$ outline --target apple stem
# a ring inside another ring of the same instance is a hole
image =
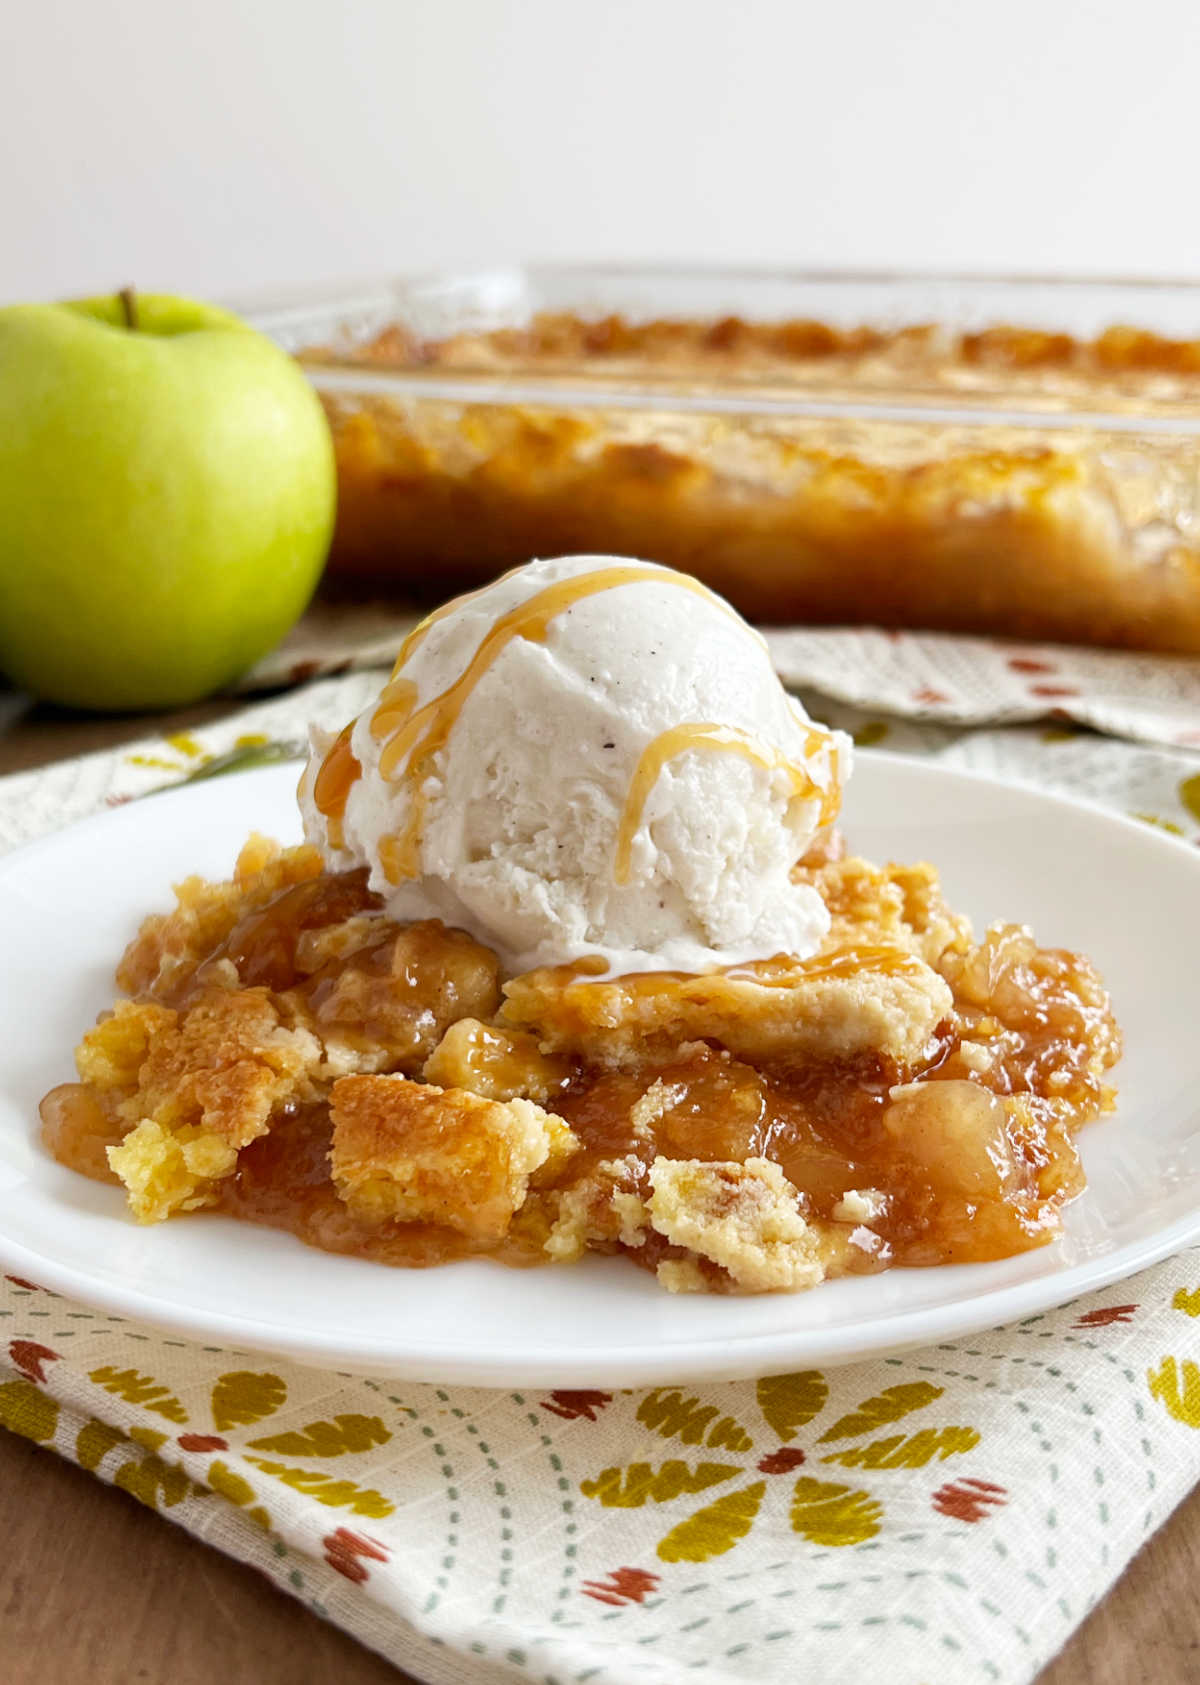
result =
[[[136,331],[138,327],[137,302],[136,289],[130,285],[119,290],[118,296],[122,306],[125,318],[125,326],[131,331]]]

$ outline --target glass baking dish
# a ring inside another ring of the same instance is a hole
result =
[[[581,551],[642,555],[698,574],[760,622],[875,623],[1200,654],[1200,284],[536,267],[393,281],[337,293],[279,299],[249,316],[303,361],[327,408],[338,452],[340,511],[329,577],[440,596],[536,555]]]

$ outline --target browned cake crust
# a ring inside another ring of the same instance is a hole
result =
[[[531,1174],[549,1162],[564,1164],[579,1145],[564,1123],[525,1098],[499,1102],[459,1089],[445,1089],[398,1075],[345,1077],[333,1085],[329,1100],[333,1128],[330,1164],[333,1181],[345,1203],[373,1221],[424,1221],[446,1224],[484,1245],[501,1241],[527,1193]]]

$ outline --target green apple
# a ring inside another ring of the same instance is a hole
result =
[[[184,704],[226,684],[274,645],[301,614],[319,578],[331,535],[336,495],[332,442],[320,403],[299,368],[285,352],[223,310],[187,299],[125,293],[106,298],[0,309],[0,670],[41,698],[88,708],[135,709]]]

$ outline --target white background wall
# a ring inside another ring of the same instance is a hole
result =
[[[0,0],[0,294],[4,299],[105,289],[128,281],[215,295],[473,259],[623,257],[1200,275],[1200,0],[826,0],[367,0]]]

